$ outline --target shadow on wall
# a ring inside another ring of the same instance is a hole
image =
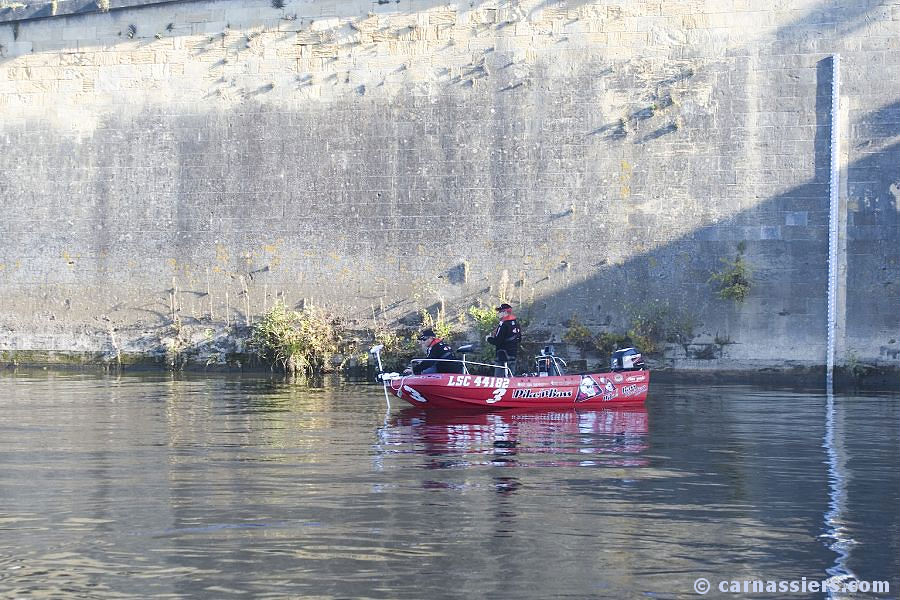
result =
[[[727,354],[744,360],[781,354],[787,360],[822,362],[825,354],[828,261],[831,59],[820,62],[816,112],[815,173],[813,180],[769,199],[747,211],[695,231],[678,240],[614,265],[605,265],[587,279],[541,300],[539,308],[549,319],[544,325],[564,325],[573,315],[586,324],[607,325],[610,331],[624,331],[631,315],[657,314],[697,325],[689,335],[698,345],[685,344],[685,354],[706,352],[714,339],[736,344]],[[868,137],[855,151],[872,143],[877,147],[848,166],[851,209],[849,213],[845,322],[848,348],[859,348],[859,354],[887,361],[897,358],[900,317],[895,309],[900,302],[900,224],[898,218],[896,165],[900,163],[900,143],[884,144],[900,121],[900,101],[861,117],[859,121],[881,137]],[[750,297],[742,305],[716,298],[715,283],[702,284],[723,267],[720,258],[733,259],[743,244],[753,273]],[[739,338],[732,336],[737,330],[745,333]]]
[[[591,276],[541,300],[540,312],[548,318],[536,327],[561,324],[575,314],[588,325],[624,327],[630,309],[665,304],[691,313],[697,322],[698,342],[720,339],[736,342],[729,355],[750,357],[779,343],[778,352],[802,360],[817,360],[824,347],[830,121],[830,63],[820,63],[815,105],[814,176],[809,182],[764,201],[743,212],[695,230],[675,240],[615,264],[559,264],[560,272],[589,272]],[[277,181],[290,164],[315,164],[316,153],[302,156],[276,148],[267,153],[265,114],[245,114],[260,131],[239,149],[226,139],[198,142],[195,132],[214,137],[229,129],[228,120],[178,129],[186,133],[172,163],[182,170],[164,175],[142,171],[141,155],[111,153],[101,144],[103,159],[116,168],[105,176],[124,178],[138,191],[145,177],[156,177],[173,188],[174,206],[156,190],[148,196],[156,205],[126,199],[123,206],[92,195],[102,229],[81,232],[101,261],[92,276],[103,297],[114,297],[120,282],[106,279],[105,259],[116,246],[115,226],[103,220],[110,210],[129,207],[145,229],[159,228],[157,213],[173,218],[171,246],[157,249],[181,257],[216,255],[215,249],[197,247],[191,233],[210,230],[209,201],[192,203],[190,199],[220,192],[227,201],[225,223],[252,222],[272,198],[255,188],[226,187]],[[900,144],[887,145],[900,120],[900,101],[857,118],[860,127],[869,128],[850,137],[867,141],[852,148],[862,156],[847,167],[854,206],[848,226],[850,247],[847,301],[848,334],[866,349],[873,344],[891,347],[886,332],[897,331],[898,286],[897,199],[890,191],[892,167],[900,162]],[[717,299],[709,275],[722,268],[719,258],[732,258],[741,242],[746,244],[754,284],[749,300],[741,307]],[[527,219],[544,221],[544,230],[553,231],[574,223],[578,241],[596,251],[598,262],[609,245],[598,232],[607,214],[585,215],[582,211],[535,212]],[[240,281],[240,290],[232,290],[230,312],[245,321],[247,288],[257,299],[261,288],[284,289],[283,273],[256,264],[231,274],[232,283]],[[253,231],[223,229],[219,238],[231,248],[250,247],[246,240],[264,235],[269,224],[278,225],[285,215],[276,195],[270,218]],[[332,195],[325,192],[323,205],[312,205],[303,197],[303,206],[311,215],[294,214],[310,233],[327,225]],[[476,295],[483,292],[480,282],[469,282],[468,264],[456,263],[447,274],[450,284]],[[666,219],[664,214],[656,219],[622,224],[648,244],[654,240],[653,227]],[[168,326],[170,290],[160,290],[160,303],[133,309],[153,312],[161,326]],[[426,217],[440,240],[454,228],[453,219]],[[243,157],[247,154],[265,156],[264,171],[250,177]],[[134,142],[141,147],[160,137],[151,121],[138,127],[144,137]],[[394,205],[379,202],[373,210],[384,210],[386,220],[404,220],[404,214],[394,215]],[[365,221],[346,215],[347,230],[365,232]],[[181,289],[203,306],[204,289]],[[508,200],[499,200],[493,205],[498,214],[511,210]],[[288,189],[305,189],[306,181],[291,181]],[[208,156],[210,147],[226,149],[223,156]],[[12,189],[4,174],[0,171],[0,189]],[[510,235],[509,230],[492,231],[499,241]],[[110,193],[105,179],[98,190],[100,197]],[[507,180],[501,177],[494,186],[501,190]],[[78,156],[74,146],[64,154]],[[734,332],[751,332],[751,336],[738,336]],[[792,159],[782,151],[779,160]],[[363,245],[367,253],[378,249]],[[315,171],[305,174],[315,180]]]
[[[774,35],[777,49],[784,50],[791,44],[800,44],[797,50],[808,51],[801,47],[813,43],[825,33],[840,38],[846,37],[853,34],[862,28],[882,18],[890,20],[891,3],[887,0],[874,3],[864,2],[830,2],[823,0],[811,8],[806,14],[787,25],[778,28]],[[829,50],[818,48],[820,52]],[[877,15],[873,20],[873,15]]]
[[[813,179],[727,219],[696,230],[677,240],[614,265],[604,264],[593,275],[541,300],[538,311],[546,316],[543,326],[563,326],[573,315],[585,323],[620,332],[627,328],[630,315],[655,313],[697,325],[688,337],[702,343],[692,350],[705,353],[715,339],[737,344],[728,350],[729,356],[750,361],[758,356],[784,356],[787,360],[823,362],[826,338],[832,62],[830,57],[817,64]],[[850,193],[846,292],[846,346],[860,348],[860,354],[888,361],[896,358],[899,323],[896,307],[900,301],[900,271],[898,211],[896,165],[900,163],[900,143],[890,144],[900,123],[900,101],[854,119],[850,136],[851,156],[859,156],[846,169]],[[720,258],[731,259],[743,245],[753,272],[753,290],[743,306],[719,299],[709,276],[723,268]],[[647,239],[653,240],[653,230],[646,230]],[[785,155],[775,159],[790,161],[793,157]],[[602,241],[595,245],[602,256]],[[745,333],[739,339],[732,336],[739,331]],[[685,343],[685,355],[692,351]]]
[[[586,324],[622,331],[631,311],[667,307],[688,317],[698,325],[684,341],[686,354],[703,352],[718,339],[728,346],[728,356],[738,359],[779,356],[800,362],[817,362],[824,355],[829,209],[830,107],[830,60],[820,64],[816,108],[817,117],[812,180],[761,202],[740,213],[695,230],[674,241],[614,264],[603,265],[587,278],[541,299],[537,308],[544,320],[536,319],[534,329],[557,327],[576,314]],[[852,190],[863,173],[878,178],[867,182],[867,201],[861,202],[850,212],[847,332],[865,351],[864,355],[879,354],[878,346],[890,347],[890,334],[897,329],[896,305],[900,300],[898,285],[898,247],[897,200],[890,192],[890,171],[885,166],[900,163],[900,143],[885,145],[873,142],[877,149],[848,165]],[[753,287],[748,300],[742,306],[718,299],[709,275],[723,268],[720,258],[733,258],[741,245],[746,245],[746,259],[751,264]],[[898,122],[899,102],[860,117],[859,121],[875,128]],[[553,229],[563,222],[594,218],[572,211],[534,216]],[[261,285],[280,286],[276,273],[258,268],[252,284],[257,294]],[[468,285],[468,264],[456,264],[447,273],[450,285]],[[596,229],[591,222],[582,227],[599,256],[605,251],[604,240],[591,237]],[[882,244],[880,254],[869,248],[858,257],[852,249],[854,244]],[[634,229],[653,239],[653,221]],[[191,230],[192,219],[185,214],[182,229]],[[386,311],[402,311],[403,305],[395,305]],[[243,314],[241,306],[234,307],[234,315]],[[589,269],[576,264],[572,271]],[[877,266],[868,264],[880,256]],[[778,160],[791,160],[789,154]]]

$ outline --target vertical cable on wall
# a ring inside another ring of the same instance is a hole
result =
[[[848,459],[847,450],[842,442],[846,437],[842,423],[844,419],[838,420],[833,390],[830,385],[826,391],[826,409],[825,434],[822,446],[826,451],[828,469],[829,497],[828,509],[824,516],[825,532],[821,537],[828,542],[828,546],[837,556],[833,565],[827,569],[829,587],[826,598],[844,597],[846,595],[836,592],[844,585],[856,580],[856,576],[849,566],[851,549],[858,543],[852,538],[850,527],[846,524],[846,513],[850,475],[846,467]]]
[[[850,550],[856,543],[845,524],[845,511],[847,503],[847,489],[849,476],[846,472],[846,451],[841,441],[845,437],[839,434],[835,400],[833,390],[833,374],[836,346],[838,267],[838,233],[840,225],[840,192],[839,188],[840,158],[840,103],[839,72],[840,58],[838,54],[833,54],[832,61],[830,187],[829,210],[827,317],[826,390],[826,431],[823,445],[827,453],[830,503],[825,516],[826,532],[823,537],[829,540],[829,548],[838,555],[833,566],[827,569],[829,586],[827,590],[827,598],[844,597],[837,591],[844,584],[855,581],[856,577],[848,565],[850,561]]]
[[[827,318],[826,385],[831,389],[835,356],[836,341],[835,336],[836,325],[837,271],[837,259],[839,204],[839,119],[840,112],[839,101],[839,72],[840,58],[839,54],[833,54],[832,61],[831,125],[830,186],[828,261]]]

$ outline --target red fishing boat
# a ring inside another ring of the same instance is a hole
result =
[[[469,369],[496,369],[495,365],[466,361],[465,354],[471,347],[466,345],[456,351],[464,355],[461,361],[446,360],[441,362],[453,363],[457,373],[436,373],[412,375],[393,373],[380,373],[387,391],[415,406],[459,409],[556,408],[595,408],[615,405],[644,403],[648,392],[650,376],[639,353],[632,348],[617,351],[613,356],[611,370],[607,372],[580,374],[565,374],[565,362],[547,348],[535,360],[536,372],[514,377],[506,368],[505,376],[472,374]],[[380,358],[377,346],[372,353]]]

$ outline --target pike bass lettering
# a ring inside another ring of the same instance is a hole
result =
[[[551,388],[537,390],[531,389],[519,389],[513,390],[512,398],[517,399],[536,399],[559,398],[567,398],[572,397],[572,390],[561,390],[552,388]]]

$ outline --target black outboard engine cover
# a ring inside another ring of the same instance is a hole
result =
[[[612,355],[610,367],[611,371],[631,371],[642,370],[645,365],[642,356],[634,347],[616,350]]]

